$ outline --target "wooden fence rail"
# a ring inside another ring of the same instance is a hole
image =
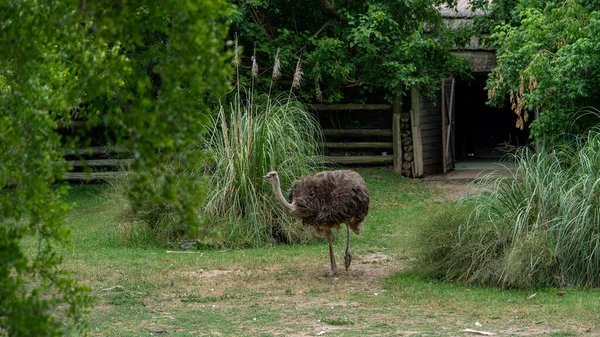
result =
[[[354,150],[358,151],[363,150],[389,150],[391,155],[387,155],[387,151],[382,151],[383,155],[353,155],[349,156],[335,155],[330,155],[326,156],[326,160],[333,163],[343,165],[384,165],[393,163],[393,156],[391,152],[394,144],[390,141],[327,141],[322,144],[325,149],[334,150]],[[355,139],[358,138],[387,138],[391,140],[392,136],[392,130],[386,129],[324,129],[323,133],[326,139],[337,138]]]
[[[381,164],[381,165],[393,163],[393,155],[383,155],[381,156],[326,156],[325,159],[330,162],[343,165],[372,165]]]
[[[377,110],[390,110],[392,105],[386,104],[312,104],[313,108],[318,111],[339,111],[366,110],[370,111]]]
[[[118,168],[127,167],[133,163],[133,159],[88,159],[90,160],[85,160],[67,161],[75,167],[105,167]]]
[[[323,133],[325,137],[392,137],[392,130],[388,129],[323,129]]]
[[[66,162],[71,165],[72,169],[63,180],[72,181],[96,181],[110,179],[121,173],[121,169],[126,168],[133,163],[130,151],[124,147],[102,146],[94,146],[85,148],[65,149]]]
[[[324,148],[335,149],[392,149],[394,143],[390,142],[326,142],[322,144]]]
[[[403,160],[401,130],[401,124],[402,100],[400,95],[395,97],[393,104],[313,104],[312,107],[319,112],[324,111],[336,111],[340,112],[355,111],[384,111],[392,114],[392,124],[390,129],[324,129],[323,133],[326,140],[322,145],[327,150],[355,150],[353,155],[345,156],[338,155],[334,156],[330,155],[325,157],[331,162],[343,165],[361,165],[365,164],[378,165],[393,164],[395,173],[402,173]],[[381,155],[372,155],[377,149],[389,151],[381,151]],[[333,140],[330,138],[345,138],[342,140]],[[355,155],[362,150],[364,155]],[[371,141],[364,138],[376,138]],[[362,139],[359,141],[354,140],[357,138]]]
[[[85,181],[94,181],[107,180],[115,177],[122,172],[116,171],[106,171],[102,172],[98,171],[99,172],[69,172],[64,180],[73,182],[78,181],[80,182]]]
[[[402,151],[394,142],[398,142],[399,136],[398,130],[392,129],[324,129],[323,133],[326,141],[321,144],[326,149],[345,151],[355,150],[352,156],[330,155],[325,158],[331,162],[343,165],[384,165],[401,163]],[[126,167],[132,163],[131,155],[127,149],[123,147],[97,146],[80,149],[65,149],[66,160],[71,163],[73,169],[64,180],[75,181],[103,180],[108,179],[120,173],[119,169]],[[396,104],[392,105],[388,104],[313,104],[312,107],[317,111],[338,111],[342,112],[359,111],[384,111],[398,115],[399,108]],[[75,121],[61,127],[65,128],[82,128],[86,126],[86,122]],[[382,150],[380,155],[371,155],[378,150]],[[363,155],[356,155],[361,150]],[[90,172],[80,172],[84,169]]]
[[[99,155],[122,154],[130,152],[127,148],[123,147],[99,146],[94,147],[83,148],[71,149],[66,149],[64,154],[68,156],[77,155],[90,155],[92,156]]]

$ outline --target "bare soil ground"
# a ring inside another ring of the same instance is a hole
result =
[[[321,312],[323,317],[353,310],[371,310],[352,300],[353,295],[367,293],[377,296],[383,293],[382,280],[402,269],[402,261],[395,260],[382,253],[374,252],[354,257],[349,271],[345,271],[338,261],[338,274],[333,277],[327,276],[329,258],[298,258],[290,268],[289,261],[284,264],[274,264],[267,267],[263,265],[255,269],[240,265],[230,269],[215,269],[175,270],[168,276],[170,285],[159,298],[151,297],[144,298],[144,307],[150,311],[157,313],[157,318],[169,321],[176,316],[172,313],[180,310],[193,311],[210,310],[214,312],[244,311],[253,310],[259,318],[266,311],[275,310],[280,316],[280,324],[272,325],[250,324],[244,329],[253,335],[312,336],[330,334],[337,331],[352,330],[368,327],[368,322],[360,322],[340,317],[338,321],[327,321],[315,316],[314,312]],[[169,330],[165,324],[157,324],[155,320],[146,322],[151,325],[151,331]],[[369,314],[372,319],[390,320],[389,315],[375,313]],[[217,331],[212,331],[207,335],[218,335]],[[242,321],[242,325],[248,324]]]
[[[442,192],[432,198],[432,201],[436,202],[440,202],[452,200],[457,200],[461,197],[475,195],[483,191],[482,187],[465,180],[448,180],[444,181],[440,180],[425,180],[423,183],[429,188],[440,191]]]

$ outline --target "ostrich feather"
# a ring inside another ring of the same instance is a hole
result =
[[[360,233],[360,226],[368,213],[370,199],[367,187],[363,179],[358,173],[348,170],[340,170],[336,171],[326,171],[300,178],[292,184],[289,194],[289,200],[296,208],[298,215],[303,219],[303,224],[311,226],[322,226],[339,228],[340,223],[345,223],[350,226],[352,230],[358,234]]]

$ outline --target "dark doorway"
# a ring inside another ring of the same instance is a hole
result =
[[[456,160],[477,159],[498,159],[517,147],[528,145],[529,135],[528,123],[522,131],[515,127],[516,119],[507,102],[503,108],[495,108],[486,104],[488,97],[485,89],[487,74],[476,74],[473,81],[457,80],[455,94],[455,111],[456,115],[455,134],[455,150]]]

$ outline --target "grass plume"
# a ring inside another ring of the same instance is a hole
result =
[[[272,76],[272,81],[274,82],[278,81],[281,77],[281,67],[279,55],[280,53],[280,48],[278,48],[275,56],[273,69]]]
[[[304,73],[302,67],[302,63],[301,58],[298,58],[293,77],[292,85],[291,89],[298,89],[300,88]]]

